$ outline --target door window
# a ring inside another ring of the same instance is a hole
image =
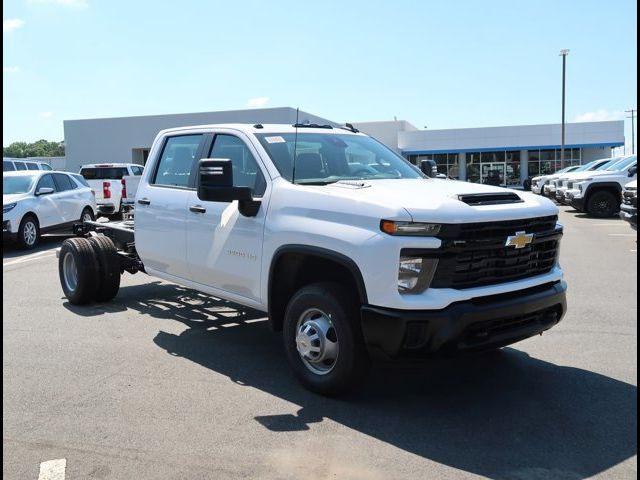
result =
[[[22,171],[27,169],[27,168],[24,162],[15,162],[16,170]]]
[[[38,164],[29,162],[26,164],[28,170],[39,170]]]
[[[266,188],[266,183],[263,175],[253,155],[245,143],[239,138],[232,135],[220,134],[215,136],[214,143],[210,153],[209,158],[224,159],[231,159],[233,170],[233,184],[237,187],[250,187],[253,191],[254,196],[262,196]]]
[[[42,188],[52,188],[55,193],[56,189],[56,186],[53,179],[53,175],[48,174],[46,175],[45,175],[40,179],[36,188],[36,192]]]
[[[203,136],[203,135],[183,135],[168,138],[166,142],[152,182],[153,185],[184,187],[189,187],[191,175],[197,151]]]
[[[14,171],[16,170],[12,162],[8,161],[3,161],[3,171]]]
[[[134,166],[132,167],[131,167],[133,175],[136,176],[142,175],[143,171],[142,167]]]
[[[51,175],[54,175],[55,182],[58,187],[57,191],[65,191],[74,189],[75,187],[73,183],[67,175],[59,173],[55,173]]]

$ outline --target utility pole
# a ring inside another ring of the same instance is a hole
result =
[[[635,120],[634,122],[637,113],[637,109],[631,109],[624,112],[627,113],[631,113],[630,117],[626,118],[631,118],[632,132],[631,140],[632,144],[632,150],[631,155],[635,154]]]
[[[565,96],[566,74],[566,58],[569,53],[570,49],[562,49],[559,55],[562,56],[562,113],[561,136],[561,163],[560,168],[563,169],[566,167],[565,162]]]

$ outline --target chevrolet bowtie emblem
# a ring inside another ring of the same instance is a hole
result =
[[[528,234],[523,231],[521,232],[516,232],[516,234],[507,238],[505,245],[506,247],[512,246],[517,249],[521,249],[523,248],[532,242],[534,238],[534,234]]]

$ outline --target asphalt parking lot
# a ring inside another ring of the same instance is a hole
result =
[[[10,479],[37,479],[41,462],[65,458],[67,479],[227,478],[306,479],[402,479],[425,478],[560,479],[605,478],[636,479],[637,470],[637,235],[619,219],[592,219],[561,206],[565,235],[561,256],[569,287],[569,312],[561,324],[546,334],[520,343],[497,354],[433,361],[416,367],[377,365],[362,390],[340,401],[318,397],[302,389],[290,374],[278,336],[270,332],[262,315],[144,275],[125,275],[116,301],[82,308],[70,305],[62,296],[54,253],[64,237],[46,237],[35,253],[3,247],[3,476]]]

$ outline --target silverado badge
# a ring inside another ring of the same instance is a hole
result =
[[[505,245],[506,247],[512,246],[517,249],[521,249],[523,248],[532,242],[534,238],[534,234],[528,234],[523,231],[519,232],[516,232],[516,234],[507,238]]]

